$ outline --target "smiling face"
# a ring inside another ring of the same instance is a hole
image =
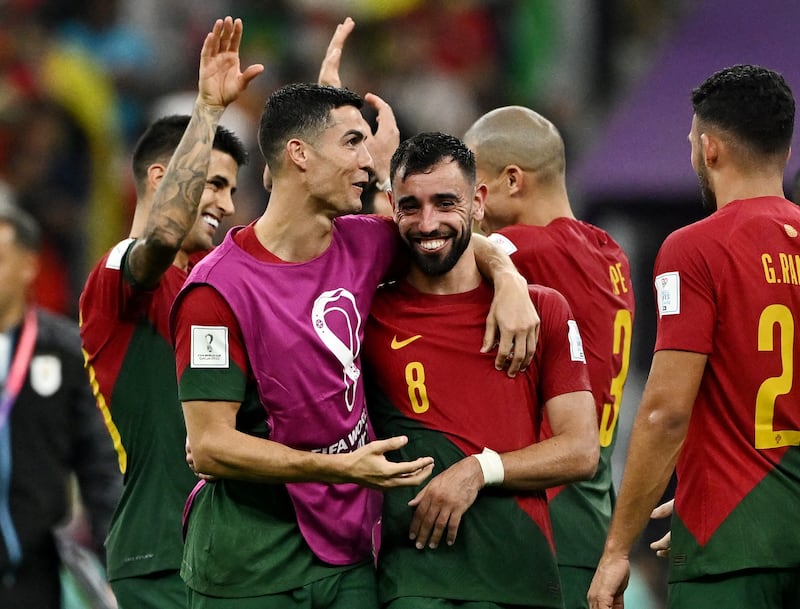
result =
[[[305,142],[305,170],[309,196],[319,202],[322,209],[328,210],[333,217],[359,211],[361,207],[361,194],[369,180],[368,169],[372,167],[372,159],[365,142],[371,131],[359,109],[349,105],[330,110],[331,123],[313,142]]]
[[[216,233],[222,219],[234,213],[233,195],[237,188],[238,165],[232,156],[219,150],[213,149],[211,154],[205,186],[198,209],[198,216],[193,226],[183,241],[181,248],[184,252],[189,253],[208,250],[213,247]]]
[[[401,179],[398,175],[393,182],[394,216],[401,236],[408,246],[415,266],[426,276],[440,276],[450,272],[460,261],[470,242],[472,221],[482,219],[485,188],[475,189],[455,162],[448,159],[435,164],[428,172],[410,174]]]

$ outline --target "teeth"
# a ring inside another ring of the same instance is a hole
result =
[[[419,244],[422,249],[430,250],[434,250],[444,246],[446,240],[442,239],[437,239],[435,240],[420,241]]]
[[[218,228],[219,224],[219,222],[215,217],[207,215],[202,216],[206,222],[214,228]]]

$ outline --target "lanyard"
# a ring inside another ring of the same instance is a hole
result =
[[[0,538],[5,544],[12,572],[4,574],[4,577],[12,577],[13,572],[22,560],[22,554],[20,542],[10,513],[11,447],[11,437],[10,430],[6,424],[11,410],[25,380],[31,361],[37,333],[37,320],[35,310],[30,307],[25,316],[19,341],[15,351],[0,402]]]
[[[0,429],[3,428],[26,377],[32,357],[37,331],[37,320],[34,308],[29,308],[25,316],[19,342],[15,351],[0,402]]]

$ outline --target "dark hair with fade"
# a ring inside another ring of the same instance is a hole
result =
[[[261,152],[270,169],[280,167],[282,160],[282,151],[286,142],[295,137],[311,142],[331,124],[330,111],[348,105],[361,109],[364,102],[359,95],[346,89],[329,86],[306,83],[294,83],[279,88],[268,98],[260,120],[258,139]]]
[[[726,68],[715,73],[691,92],[691,99],[694,112],[700,121],[712,124],[735,135],[746,146],[763,154],[770,155],[785,153],[791,145],[795,116],[795,103],[792,92],[782,75],[774,71],[755,65],[740,64]]]
[[[132,158],[134,176],[137,186],[145,179],[148,167],[157,162],[168,163],[179,144],[182,137],[190,121],[190,115],[170,115],[158,119],[151,124],[140,137],[135,145]],[[213,149],[230,155],[240,168],[248,162],[248,153],[242,141],[230,130],[222,126],[217,126],[212,146]]]
[[[18,246],[30,252],[36,253],[40,252],[42,242],[40,226],[34,217],[18,206],[14,203],[4,203],[0,204],[0,223],[5,223],[10,225],[14,231],[14,243]]]
[[[455,161],[466,178],[474,185],[476,178],[476,163],[475,156],[459,138],[440,132],[424,132],[404,140],[394,152],[390,162],[390,176],[393,182],[398,173],[401,180],[410,175],[429,172],[439,162],[449,159]]]

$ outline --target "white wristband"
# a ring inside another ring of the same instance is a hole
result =
[[[484,448],[482,452],[477,454],[472,455],[478,460],[483,474],[485,486],[501,484],[504,480],[504,467],[500,455],[496,452],[488,448]]]

